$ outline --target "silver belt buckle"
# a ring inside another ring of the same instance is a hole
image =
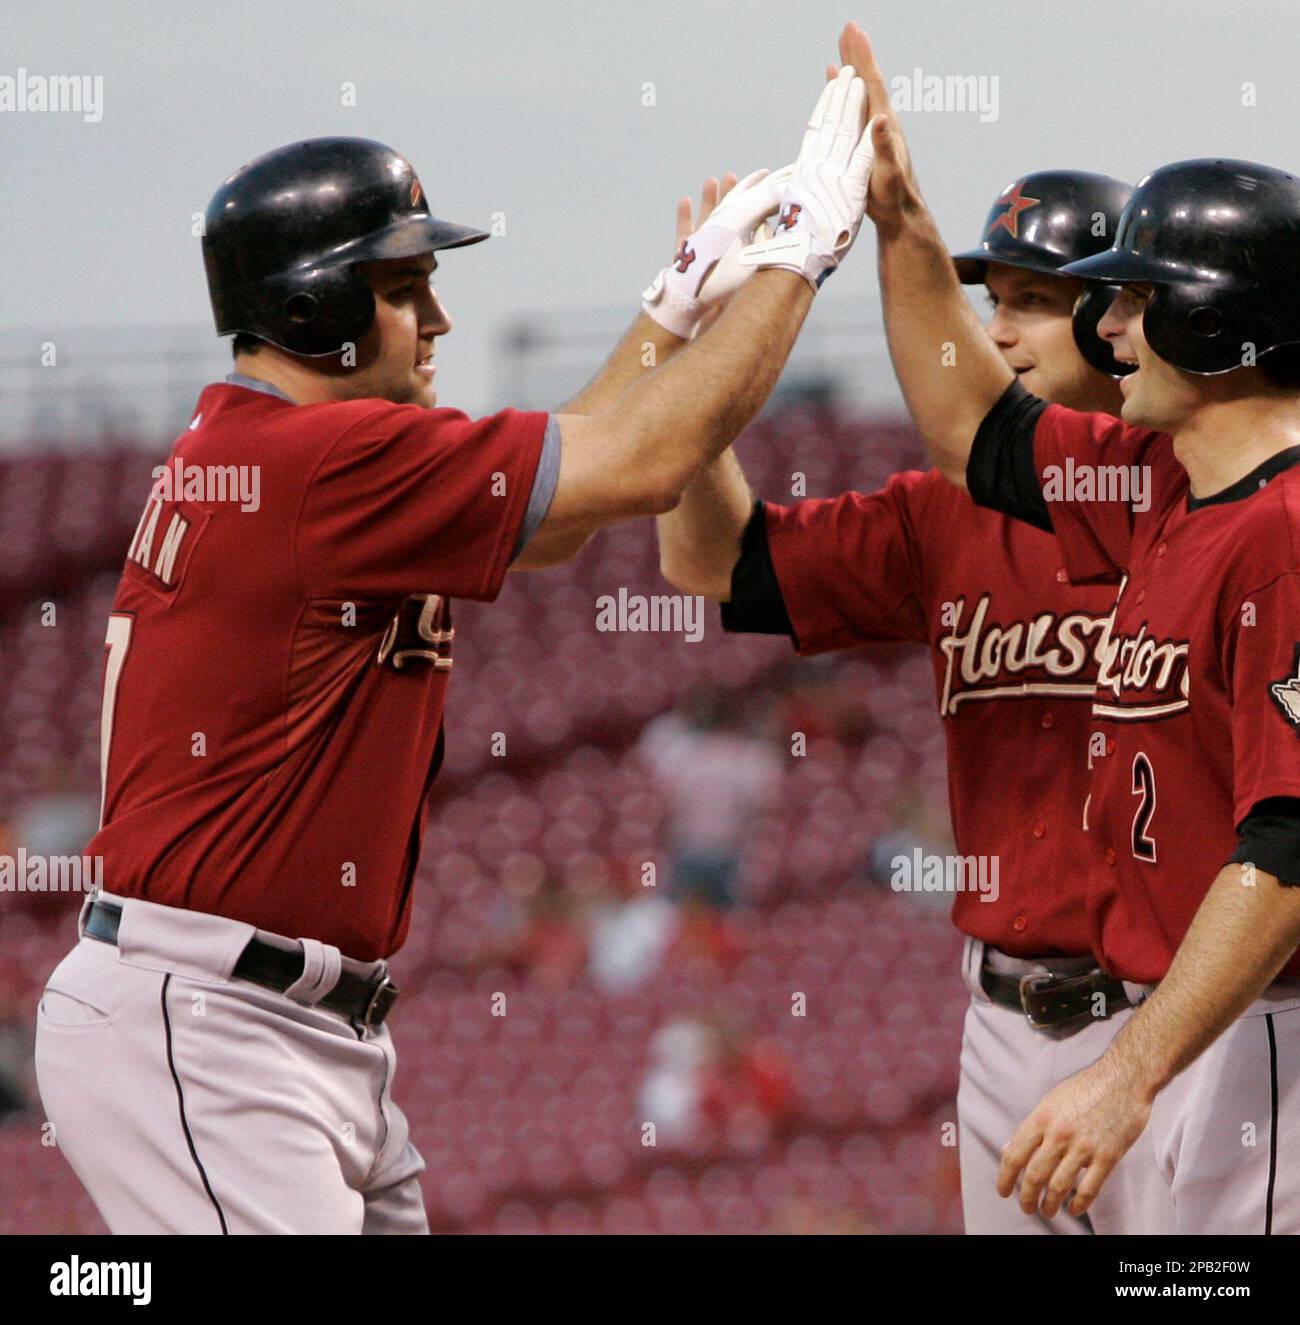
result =
[[[1029,973],[1020,978],[1019,991],[1021,1007],[1030,1026],[1037,1030],[1052,1027],[1056,1022],[1037,1020],[1027,1001],[1027,994],[1034,993],[1055,981],[1056,977],[1048,973]]]
[[[384,1017],[395,1002],[400,991],[388,974],[386,967],[382,976],[375,986],[363,1012],[356,1023],[368,1030],[374,1029],[376,1024],[383,1024],[371,1020],[382,1007]]]

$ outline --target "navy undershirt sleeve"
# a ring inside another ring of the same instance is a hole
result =
[[[1300,886],[1300,798],[1279,797],[1262,801],[1255,805],[1238,830],[1239,844],[1228,863],[1249,863],[1275,876],[1286,886]]]
[[[968,491],[977,504],[1000,512],[1050,533],[1053,527],[1047,505],[1043,497],[1034,457],[1034,436],[1038,420],[1048,403],[1028,392],[1019,381],[1014,381],[985,416],[976,434],[968,461],[966,476]]]
[[[733,633],[785,634],[795,639],[795,632],[786,608],[769,549],[764,503],[757,500],[743,534],[741,552],[732,573],[730,601],[721,604],[721,617],[724,630]]]

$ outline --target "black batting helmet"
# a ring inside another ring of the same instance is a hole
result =
[[[360,138],[333,137],[300,141],[265,154],[241,168],[220,187],[207,207],[202,247],[210,296],[218,334],[247,333],[300,355],[321,356],[334,353],[363,336],[375,317],[374,296],[355,263],[404,257],[475,243],[490,237],[484,232],[434,218],[413,167],[402,155],[380,143]]]
[[[1120,220],[1113,246],[1108,251],[1069,265],[1066,272],[1094,281],[1149,284],[1155,287],[1143,313],[1143,333],[1153,352],[1183,371],[1204,375],[1218,374],[1242,367],[1248,346],[1258,356],[1284,345],[1300,342],[1300,180],[1284,171],[1249,162],[1221,159],[1194,159],[1161,167],[1139,182]]]
[[[960,280],[966,285],[983,282],[990,262],[1056,275],[1067,265],[1105,250],[1115,235],[1121,213],[1133,190],[1127,183],[1108,176],[1070,169],[1033,172],[1016,180],[1001,193],[988,214],[979,247],[952,256]],[[1096,335],[1096,326],[1117,290],[1088,290],[1077,302],[1074,315],[1074,338],[1085,360],[1100,371],[1116,377],[1132,370],[1115,362],[1109,346]]]

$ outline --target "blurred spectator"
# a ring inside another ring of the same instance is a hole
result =
[[[703,903],[691,901],[677,908],[678,921],[668,955],[670,967],[702,960],[717,967],[723,975],[734,970],[744,954],[743,942],[726,916]]]
[[[716,1018],[680,1018],[659,1029],[651,1044],[652,1064],[641,1089],[640,1103],[644,1119],[656,1123],[658,1142],[671,1145],[689,1145],[707,1129],[716,1129],[731,1149],[757,1154],[767,1146],[775,1130],[793,1116],[794,1097],[790,1062],[774,1041],[746,1034]]]
[[[58,767],[45,778],[45,787],[28,798],[21,806],[14,825],[17,838],[30,855],[51,856],[80,855],[97,830],[99,812],[98,797],[87,789],[78,788],[69,769]]]
[[[887,890],[892,890],[891,882],[901,861],[912,862],[918,850],[923,858],[945,858],[955,851],[950,824],[928,801],[914,792],[908,792],[896,798],[891,816],[891,827],[873,841],[865,870],[871,882]],[[914,903],[937,912],[944,912],[952,906],[951,892],[916,890],[901,893]]]
[[[658,782],[667,807],[665,837],[670,859],[669,895],[680,901],[692,900],[723,910],[735,902],[735,878],[739,856],[756,817],[773,798],[780,775],[780,760],[769,746],[745,733],[729,698],[712,691],[698,689],[687,702],[684,715],[669,712],[646,725],[637,748]]]
[[[701,1073],[701,1113],[723,1131],[733,1148],[758,1153],[769,1143],[774,1129],[792,1116],[793,1088],[790,1062],[773,1039],[755,1038],[719,1023],[714,1036],[714,1056]]]
[[[501,873],[502,891],[493,919],[495,937],[483,944],[482,957],[486,965],[501,965],[536,982],[544,988],[558,990],[570,987],[583,969],[587,955],[584,912],[585,900],[548,874],[540,857],[527,853],[513,853],[503,864]]]
[[[780,697],[775,721],[786,734],[801,733],[807,745],[827,737],[839,740],[850,740],[861,734],[869,725],[864,716],[847,703],[837,683],[837,673],[832,667],[833,659],[824,658],[790,659],[777,675]]]
[[[559,989],[570,987],[585,963],[587,946],[582,930],[578,901],[564,889],[549,883],[533,902],[529,926],[519,952],[520,961],[546,988]]]
[[[651,1066],[642,1084],[638,1099],[641,1121],[653,1122],[656,1130],[656,1142],[661,1145],[682,1145],[697,1134],[703,1122],[702,1103],[705,1070],[716,1057],[715,1033],[705,1021],[692,1018],[680,1018],[661,1027],[650,1042]]]
[[[69,772],[63,765],[44,778],[45,788],[35,792],[19,802],[10,824],[0,826],[0,854],[16,861],[21,847],[29,857],[48,857],[80,857],[98,827],[98,795],[76,790]],[[28,914],[57,918],[75,915],[81,898],[56,890],[44,891],[21,888],[4,896],[5,904]],[[88,888],[98,877],[93,869],[82,878]]]
[[[23,1112],[35,1097],[32,1062],[34,1044],[27,1019],[21,1013],[16,989],[6,980],[0,987],[0,1122],[12,1114]]]
[[[592,905],[590,934],[590,973],[593,981],[603,993],[613,994],[634,989],[651,979],[662,966],[665,954],[678,934],[682,919],[670,900],[658,890],[642,888],[637,874],[629,874],[625,881],[625,894],[621,897],[612,895]]]

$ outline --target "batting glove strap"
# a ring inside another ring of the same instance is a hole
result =
[[[671,263],[660,271],[653,282],[642,294],[642,310],[672,334],[688,340],[713,301],[701,297],[701,290],[706,280],[738,238],[735,232],[725,226],[707,223],[684,241]]]
[[[783,269],[792,271],[808,280],[815,292],[838,265],[838,257],[808,229],[784,231],[769,239],[751,245],[741,251],[738,261],[744,266],[756,269]]]

